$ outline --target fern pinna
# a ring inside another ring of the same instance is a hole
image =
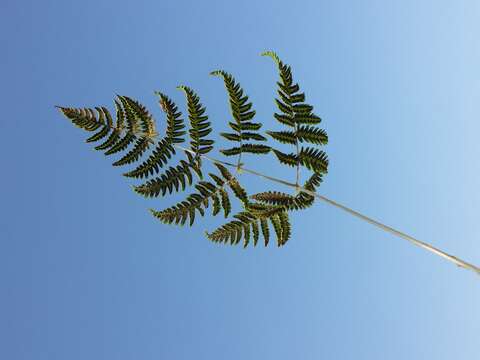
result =
[[[228,219],[232,210],[232,196],[241,204],[242,210],[229,221],[215,230],[206,233],[207,238],[214,242],[257,246],[261,236],[266,246],[270,241],[271,233],[275,235],[277,246],[283,246],[291,237],[290,211],[304,209],[312,205],[315,197],[301,190],[293,195],[270,190],[249,196],[237,177],[243,167],[242,154],[267,155],[272,151],[282,163],[295,166],[302,165],[314,171],[302,189],[313,192],[320,184],[328,166],[325,153],[311,147],[302,148],[294,154],[286,154],[266,144],[267,138],[261,133],[262,123],[253,121],[256,113],[244,90],[232,75],[222,70],[216,70],[210,74],[223,80],[228,96],[232,119],[227,122],[232,132],[219,134],[226,139],[236,143],[233,147],[219,150],[224,156],[238,156],[236,165],[214,159],[208,155],[213,149],[215,140],[211,139],[212,126],[198,95],[188,86],[178,86],[185,96],[189,127],[187,132],[184,118],[177,106],[167,95],[157,92],[160,106],[166,116],[166,128],[164,136],[160,137],[156,130],[155,120],[144,106],[130,97],[118,95],[115,100],[115,117],[106,107],[84,108],[57,107],[75,125],[94,134],[86,140],[90,143],[102,142],[94,148],[108,155],[120,154],[120,158],[113,162],[114,166],[133,166],[123,176],[144,182],[134,186],[134,191],[146,197],[160,197],[185,190],[192,185],[194,190],[182,201],[163,210],[151,210],[152,215],[166,224],[193,225],[196,219],[205,215],[210,206],[213,217],[221,214]],[[266,131],[268,135],[281,142],[298,146],[299,141],[322,146],[328,139],[324,131],[313,127],[321,120],[312,113],[312,106],[303,103],[304,95],[298,93],[298,85],[293,84],[290,67],[282,63],[275,53],[265,53],[275,59],[279,68],[280,78],[277,103],[282,114],[274,114],[274,118],[293,129],[289,131]],[[213,160],[216,171],[204,176],[204,159]],[[186,157],[175,164],[170,164],[179,150]],[[182,146],[188,133],[190,140],[189,147]],[[225,165],[236,167],[236,173],[232,174]]]

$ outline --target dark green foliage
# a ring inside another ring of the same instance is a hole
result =
[[[295,210],[303,210],[313,205],[314,197],[304,192],[300,192],[294,196],[286,193],[275,191],[268,191],[252,195],[251,198],[262,203],[271,205],[282,206],[288,211]],[[308,190],[315,191],[322,181],[321,175],[315,172],[305,183],[303,187]]]
[[[293,82],[293,77],[291,69],[289,65],[283,63],[274,52],[266,52],[261,55],[272,57],[276,63],[278,67],[280,78],[277,92],[279,97],[275,100],[280,113],[275,113],[274,118],[291,129],[287,131],[269,131],[266,133],[276,140],[282,143],[296,146],[296,153],[292,154],[288,154],[275,149],[274,152],[281,164],[298,167],[302,165],[315,172],[323,173],[327,172],[328,163],[327,158],[325,153],[314,148],[307,147],[300,150],[298,146],[300,142],[305,142],[317,145],[324,145],[329,141],[326,132],[322,129],[317,128],[313,126],[318,124],[322,121],[318,116],[313,113],[313,106],[305,103],[305,94],[301,93],[299,85]]]
[[[274,154],[276,155],[278,159],[281,163],[292,167],[297,165],[299,161],[298,160],[298,155],[292,153],[288,154],[282,152],[277,150],[273,149]]]
[[[138,133],[138,129],[140,128],[146,138],[154,138],[157,134],[155,128],[155,123],[152,117],[149,113],[144,106],[137,101],[130,98],[126,96],[121,96],[119,97],[122,102],[124,106],[125,111],[127,120],[128,128],[132,133]]]
[[[318,145],[326,145],[328,142],[328,136],[325,131],[325,130],[306,125],[299,125],[297,129],[297,137],[300,142],[306,142]]]
[[[153,117],[145,107],[131,97],[117,95],[115,102],[115,119],[106,107],[84,108],[57,107],[76,126],[90,133],[86,143],[96,143],[95,149],[109,155],[118,154],[118,159],[113,162],[113,166],[135,165],[124,176],[136,179],[144,179],[143,183],[133,187],[136,192],[146,197],[156,197],[183,191],[189,186],[193,186],[195,191],[176,204],[163,210],[151,210],[153,215],[165,224],[193,225],[196,218],[204,216],[210,206],[213,217],[222,213],[226,219],[232,211],[232,193],[243,208],[227,222],[206,235],[210,240],[217,243],[239,244],[256,246],[262,237],[266,247],[274,233],[278,246],[284,246],[291,236],[291,228],[288,211],[307,209],[314,203],[314,196],[306,191],[314,192],[320,184],[328,166],[328,159],[323,151],[306,145],[324,145],[329,141],[326,132],[315,126],[322,120],[313,113],[313,107],[305,102],[305,96],[293,79],[290,67],[282,62],[274,52],[267,52],[277,63],[280,76],[276,103],[279,110],[273,117],[287,127],[286,131],[266,131],[269,136],[283,144],[295,146],[296,152],[284,153],[263,143],[267,140],[260,132],[263,124],[252,121],[256,114],[247,95],[231,74],[220,70],[210,73],[223,79],[228,95],[232,119],[228,123],[232,131],[220,135],[229,141],[236,142],[235,146],[220,150],[225,156],[239,156],[237,165],[224,163],[241,171],[241,154],[248,153],[255,155],[266,154],[272,150],[281,163],[289,166],[296,167],[303,166],[314,172],[296,195],[273,191],[267,191],[249,196],[236,177],[215,159],[216,173],[209,173],[206,181],[203,176],[203,160],[213,148],[214,141],[208,137],[212,132],[211,124],[198,95],[190,87],[178,86],[185,93],[189,124],[190,149],[182,148],[187,133],[182,115],[175,103],[163,93],[157,92],[160,106],[166,116],[166,127],[164,137],[159,137]],[[169,164],[177,153],[186,156],[173,165]]]
[[[150,146],[151,144],[151,140],[147,138],[140,138],[135,141],[135,146],[126,154],[123,157],[112,164],[114,166],[120,166],[132,163],[137,161],[142,155]]]
[[[328,165],[328,160],[327,156],[325,152],[317,149],[307,147],[306,149],[302,147],[299,154],[300,163],[304,166],[313,171],[317,173],[327,173]]]
[[[179,144],[185,141],[183,137],[186,133],[183,129],[185,128],[184,121],[181,117],[182,116],[174,102],[165,95],[159,92],[155,93],[160,97],[159,102],[162,109],[165,113],[167,117],[167,123],[166,136],[165,140],[170,144]]]
[[[204,115],[206,110],[202,105],[198,96],[193,90],[185,86],[179,86],[178,88],[184,91],[187,99],[187,104],[190,123],[191,127],[189,131],[191,140],[191,150],[197,155],[206,154],[212,150],[214,141],[205,138],[212,131],[210,122],[208,122],[208,116]]]
[[[161,168],[165,165],[175,152],[173,145],[182,143],[185,141],[183,137],[186,133],[183,129],[185,128],[184,121],[181,117],[181,114],[174,102],[165,95],[159,92],[155,92],[159,97],[159,103],[167,118],[167,125],[165,137],[157,143],[156,147],[152,152],[149,157],[140,164],[134,169],[124,174],[124,176],[136,178],[144,178],[159,172]]]
[[[187,185],[192,185],[193,181],[193,173],[196,173],[201,180],[203,177],[201,170],[201,162],[199,158],[194,158],[190,153],[186,152],[186,155],[189,161],[181,160],[179,165],[174,167],[170,167],[161,175],[141,185],[134,187],[134,190],[138,193],[146,197],[156,197],[160,195],[164,197],[167,191],[170,195],[173,191],[177,192],[181,189],[183,192]]]
[[[268,153],[271,149],[267,146],[258,144],[243,144],[239,147],[235,147],[225,150],[221,150],[222,153],[227,156],[239,155],[242,153],[246,153],[246,152],[254,154],[264,154]]]
[[[173,148],[171,140],[167,138],[158,142],[156,147],[151,154],[144,162],[139,165],[135,169],[124,174],[124,176],[128,177],[137,178],[144,178],[159,172],[160,170],[168,161],[175,153],[175,149]]]
[[[234,133],[220,133],[223,137],[230,141],[239,142],[239,146],[227,149],[219,150],[226,156],[242,155],[242,153],[265,154],[269,152],[271,147],[264,145],[245,143],[245,141],[255,140],[256,141],[266,141],[267,139],[262,135],[252,131],[257,131],[261,129],[262,124],[251,122],[256,113],[252,108],[252,103],[248,101],[248,96],[244,94],[244,91],[231,74],[221,70],[217,70],[210,73],[214,76],[222,77],[228,93],[231,112],[234,122],[228,122]]]
[[[270,234],[268,220],[273,225],[276,235],[278,246],[283,246],[289,240],[291,233],[291,228],[287,212],[285,211],[283,207],[266,205],[255,204],[255,206],[249,207],[247,206],[246,210],[234,215],[235,220],[228,222],[215,230],[211,233],[206,233],[207,237],[213,242],[226,243],[233,245],[239,244],[242,239],[244,240],[243,244],[245,248],[249,244],[251,232],[253,234],[253,245],[256,246],[259,238],[259,224],[264,238],[265,247],[269,244]]]
[[[192,226],[197,212],[203,217],[206,210],[212,201],[212,214],[216,215],[220,212],[220,208],[224,209],[225,218],[231,211],[230,201],[225,187],[229,186],[236,197],[243,201],[248,198],[245,191],[227,169],[221,165],[216,164],[223,178],[213,174],[209,174],[214,183],[206,181],[200,181],[195,187],[198,192],[190,195],[183,201],[169,208],[159,211],[151,210],[152,214],[164,223],[169,224],[176,223],[174,224],[183,225],[189,220],[189,225]],[[222,196],[222,201],[218,198]]]

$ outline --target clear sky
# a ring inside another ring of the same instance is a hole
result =
[[[156,103],[155,90],[166,92],[183,108],[183,95],[174,88],[183,83],[198,91],[217,132],[225,130],[229,114],[223,83],[207,74],[218,67],[233,73],[248,93],[265,128],[279,129],[273,120],[276,71],[272,62],[258,54],[271,48],[293,67],[294,74],[329,134],[329,173],[319,192],[474,263],[480,264],[479,212],[480,92],[479,1],[131,1],[0,1],[0,72],[2,193],[0,239],[0,358],[12,360],[142,359],[478,359],[480,337],[480,280],[477,276],[320,202],[307,212],[292,214],[293,237],[285,247],[249,248],[218,246],[203,238],[203,230],[215,228],[222,220],[208,216],[190,229],[163,225],[151,216],[146,209],[168,207],[180,196],[146,200],[129,190],[131,184],[111,162],[82,141],[87,135],[75,128],[54,109],[54,105],[81,106],[111,105],[115,93],[130,95],[150,107],[162,131],[165,120]],[[262,164],[247,160],[247,166],[293,180],[294,173],[282,171],[273,158]],[[253,191],[270,185],[247,174],[241,180]]]

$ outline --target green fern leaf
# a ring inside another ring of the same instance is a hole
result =
[[[270,152],[271,148],[269,146],[257,144],[243,144],[239,147],[236,147],[228,149],[220,150],[220,152],[226,156],[231,156],[238,155],[242,153],[262,154],[266,154]]]
[[[185,126],[181,114],[173,101],[165,95],[159,92],[155,93],[160,97],[159,102],[162,109],[165,113],[167,118],[167,127],[165,137],[157,143],[156,147],[152,152],[149,157],[140,164],[133,170],[124,174],[125,177],[143,178],[159,172],[175,152],[175,151],[172,145],[182,143],[184,142],[185,131],[183,131]]]
[[[234,122],[229,122],[230,127],[235,131],[235,134],[229,133],[220,133],[223,137],[230,141],[240,142],[239,146],[229,149],[224,149],[220,150],[224,155],[229,156],[240,155],[244,153],[265,154],[269,152],[269,148],[265,145],[261,145],[246,143],[244,141],[254,140],[257,141],[266,141],[265,137],[252,131],[259,131],[262,125],[258,123],[252,123],[251,121],[254,117],[256,113],[252,108],[252,103],[248,101],[248,96],[244,95],[244,91],[231,74],[221,70],[211,71],[211,75],[223,78],[226,89],[229,97],[230,109]]]
[[[269,227],[268,225],[268,221],[265,219],[260,219],[261,227],[262,234],[264,238],[264,243],[265,247],[268,246],[270,235]]]
[[[117,110],[117,125],[115,129],[117,132],[114,131],[109,139],[107,139],[108,147],[106,152],[105,150],[105,155],[109,156],[125,150],[129,145],[135,141],[136,136],[134,132],[136,130],[137,124],[136,120],[131,110],[128,110],[124,107],[122,107],[123,102],[126,102],[120,97],[118,97],[122,103],[115,101],[115,105]],[[121,133],[125,128],[126,132],[122,137]],[[99,146],[101,149],[105,143]]]
[[[304,124],[315,125],[320,123],[321,122],[321,118],[314,114],[298,113],[300,114],[295,114],[293,121],[295,124]]]
[[[121,151],[124,151],[129,145],[135,141],[136,137],[133,133],[129,132],[127,132],[124,136],[123,138],[119,138],[117,142],[105,152],[105,155],[110,155],[115,154]]]
[[[275,119],[281,123],[290,127],[295,127],[295,126],[296,120],[295,122],[296,117],[292,118],[293,117],[289,115],[285,115],[274,113],[274,115]]]
[[[140,126],[141,126],[139,119],[127,100],[124,96],[117,95],[117,96],[121,103],[122,104],[126,122],[126,131],[135,134],[139,133],[141,130]]]
[[[289,210],[298,210],[297,205],[294,196],[282,192],[274,191],[268,191],[266,192],[258,193],[251,196],[251,198],[257,201],[268,204],[273,205],[282,206]]]
[[[98,121],[104,124],[101,129],[101,130],[96,133],[87,139],[86,140],[87,143],[99,141],[108,135],[113,125],[112,126],[112,121],[111,116],[107,108],[101,107],[102,108],[98,107],[95,108],[98,114]],[[105,124],[105,119],[107,119],[107,124]]]
[[[280,112],[273,115],[280,123],[294,129],[293,131],[273,131],[267,132],[270,136],[279,142],[296,146],[297,154],[285,154],[274,149],[274,152],[281,163],[291,166],[297,166],[302,165],[313,171],[325,173],[327,169],[328,163],[324,153],[312,148],[304,148],[300,153],[298,146],[299,142],[307,142],[318,145],[323,145],[327,143],[328,139],[326,132],[308,125],[315,125],[320,123],[321,119],[313,113],[313,106],[305,103],[305,94],[299,92],[301,87],[293,83],[293,76],[290,66],[284,64],[274,52],[268,52],[261,54],[270,57],[276,62],[280,77],[278,84],[278,92],[279,98],[275,99],[278,108]]]
[[[297,142],[297,136],[295,132],[291,131],[267,131],[268,136],[269,135],[276,140],[284,144],[291,144],[295,145]]]
[[[170,167],[161,175],[141,185],[134,187],[134,190],[138,193],[146,197],[152,197],[165,196],[167,192],[170,194],[175,190],[177,193],[180,189],[184,191],[187,185],[192,185],[193,179],[193,171],[201,180],[203,177],[199,161],[193,158],[190,153],[186,153],[187,157],[189,157],[189,161],[181,160],[179,165],[174,167]]]
[[[135,124],[134,126],[141,129],[142,133],[142,136],[151,139],[155,138],[158,135],[156,131],[155,121],[146,108],[146,107],[141,104],[137,101],[129,97],[125,96],[121,96],[120,98],[123,103],[124,108],[128,108],[127,114],[131,114],[135,118],[134,122]],[[137,130],[132,132],[138,132]]]
[[[308,142],[314,144],[320,145],[324,145],[328,143],[328,136],[325,130],[316,128],[311,126],[302,125],[297,128],[297,137],[300,142]]]
[[[287,211],[294,210],[302,210],[311,206],[314,202],[315,198],[311,195],[302,191],[295,196],[281,192],[275,191],[268,191],[266,192],[258,193],[251,196],[250,198],[265,204],[281,206]],[[322,180],[322,174],[314,173],[305,183],[303,187],[308,190],[313,191],[319,186]]]
[[[106,150],[110,148],[120,140],[121,132],[124,126],[124,113],[122,108],[120,104],[115,99],[116,115],[116,124],[109,136],[105,142],[95,147],[95,150]],[[107,119],[109,118],[107,115]]]
[[[57,107],[72,123],[78,127],[90,132],[96,130],[104,125],[103,121],[99,120],[93,110],[88,108],[69,108],[57,106]]]
[[[162,109],[166,113],[167,119],[167,124],[166,137],[171,144],[179,144],[185,141],[183,137],[186,133],[183,129],[185,128],[184,121],[181,117],[182,115],[175,103],[168,97],[162,93],[156,92],[159,97],[159,103]]]
[[[278,227],[281,231],[281,235],[279,237],[277,232],[277,234],[278,246],[282,246],[286,244],[286,242],[290,239],[291,235],[291,227],[288,215],[289,214],[285,211],[281,211],[283,212],[279,212],[274,219],[278,219]]]
[[[133,170],[122,175],[127,177],[136,178],[144,178],[159,172],[160,170],[176,152],[175,151],[171,144],[171,140],[168,138],[162,140],[158,142],[156,147],[145,161],[139,165]]]
[[[259,237],[259,229],[258,222],[252,222],[252,226],[253,240],[253,246],[256,247],[258,243]]]
[[[279,161],[283,164],[290,166],[296,166],[299,160],[298,159],[297,155],[292,153],[288,154],[286,154],[280,151],[273,149],[272,149],[274,153],[277,157]]]
[[[206,154],[212,150],[214,141],[205,138],[212,131],[210,122],[208,122],[208,116],[204,115],[206,110],[200,102],[200,98],[198,96],[191,88],[184,86],[180,86],[177,88],[181,90],[185,93],[187,100],[187,104],[191,128],[189,131],[191,139],[191,150],[197,154]]]
[[[311,148],[302,148],[299,155],[300,163],[304,166],[313,171],[317,173],[327,173],[328,169],[328,159],[326,153],[323,151]]]
[[[283,244],[283,231],[281,222],[278,216],[272,216],[270,219],[271,222],[273,226],[277,239],[277,244],[278,246],[282,246]]]
[[[119,139],[121,134],[121,131],[116,129],[114,129],[110,134],[106,141],[103,143],[99,145],[94,148],[96,150],[106,150],[113,146]]]
[[[220,171],[224,180],[215,175],[210,174],[210,176],[218,185],[205,181],[201,181],[195,185],[197,192],[190,195],[183,201],[169,208],[159,211],[151,210],[153,215],[163,222],[169,224],[175,223],[176,224],[184,225],[189,218],[189,226],[193,225],[197,211],[203,217],[205,213],[205,209],[209,207],[209,201],[213,199],[213,215],[219,214],[218,203],[218,194],[221,198],[220,205],[224,209],[225,217],[227,217],[231,210],[231,206],[230,201],[224,187],[228,184],[236,196],[241,199],[249,199],[244,189],[240,186],[238,182],[230,173],[226,168],[219,164],[215,164]]]
[[[232,209],[230,200],[228,196],[228,194],[224,189],[220,189],[219,191],[221,198],[221,205],[224,210],[224,215],[226,219],[231,212],[231,208]]]
[[[249,203],[248,196],[247,192],[245,190],[240,184],[236,178],[227,170],[227,168],[220,164],[216,163],[215,164],[215,165],[219,170],[228,185],[231,189],[235,195],[242,203],[247,204]]]
[[[254,247],[257,243],[259,238],[259,222],[265,242],[265,246],[268,246],[269,238],[268,219],[274,227],[277,237],[277,242],[278,246],[284,245],[288,240],[290,236],[290,224],[288,218],[288,214],[280,207],[275,207],[258,204],[251,204],[247,210],[234,215],[235,219],[219,227],[211,233],[206,233],[207,238],[214,242],[223,243],[229,243],[233,245],[239,244],[243,237],[245,248],[250,242],[251,233],[253,233],[253,239]]]
[[[135,162],[148,150],[151,144],[151,140],[147,138],[141,138],[136,140],[135,146],[126,154],[120,159],[112,164],[114,165],[112,166],[121,166]]]

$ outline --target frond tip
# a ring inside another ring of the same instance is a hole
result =
[[[222,70],[217,70],[210,73],[213,76],[221,77],[224,81],[225,86],[228,94],[231,113],[234,121],[229,123],[230,128],[235,132],[231,133],[220,133],[226,140],[238,142],[238,146],[227,149],[219,150],[226,156],[242,155],[242,153],[263,154],[267,154],[270,150],[270,146],[251,143],[245,141],[261,141],[263,142],[267,140],[264,136],[257,132],[262,127],[262,123],[256,123],[251,121],[254,117],[256,113],[252,108],[252,104],[242,88],[232,75]]]

